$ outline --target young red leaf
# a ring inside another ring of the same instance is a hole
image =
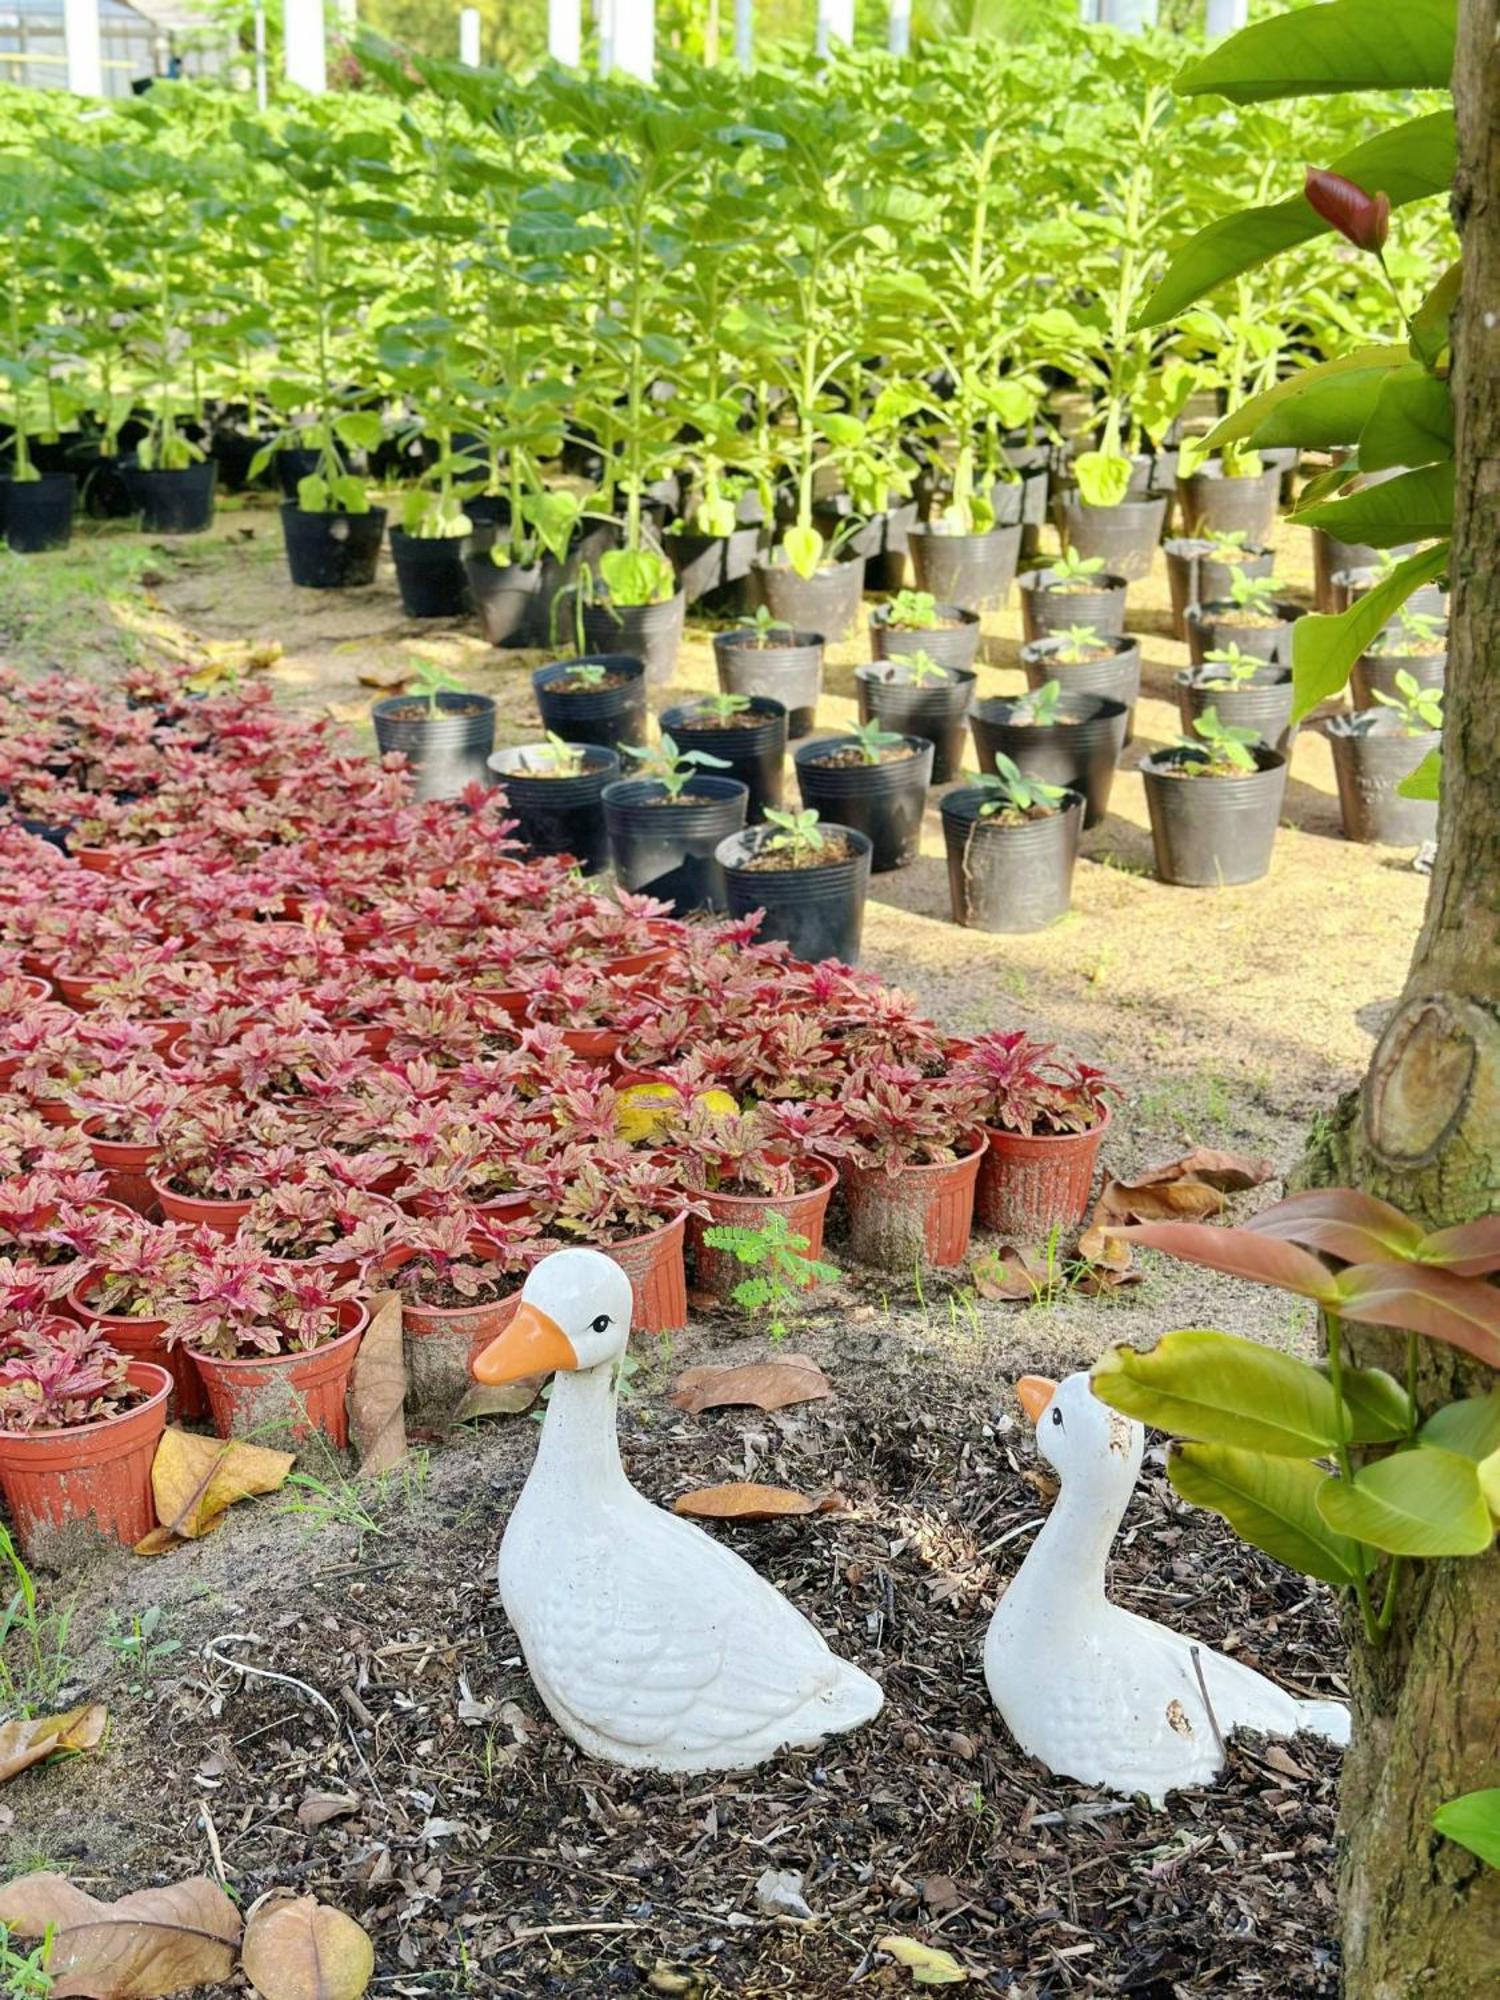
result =
[[[1500,1215],[1492,1215],[1434,1232],[1424,1239],[1421,1248],[1421,1262],[1441,1267],[1461,1277],[1478,1278],[1500,1270]]]
[[[1292,1244],[1237,1228],[1225,1228],[1193,1223],[1163,1222],[1108,1229],[1107,1233],[1224,1273],[1287,1290],[1337,1308],[1340,1294],[1334,1276],[1315,1255]]]
[[[1481,1280],[1459,1276],[1450,1271],[1409,1263],[1372,1263],[1354,1266],[1338,1274],[1332,1309],[1359,1321],[1417,1332],[1463,1350],[1500,1369],[1500,1290]]]
[[[1343,176],[1328,170],[1309,167],[1306,172],[1304,192],[1309,205],[1328,223],[1357,248],[1377,253],[1382,250],[1389,231],[1390,203],[1388,196],[1382,192],[1371,194]]]
[[[1293,1243],[1354,1263],[1416,1257],[1424,1241],[1420,1227],[1388,1203],[1356,1190],[1337,1188],[1295,1194],[1258,1214],[1244,1225],[1247,1230]]]

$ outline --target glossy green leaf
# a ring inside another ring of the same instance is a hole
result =
[[[1404,1387],[1387,1371],[1373,1367],[1344,1366],[1341,1375],[1342,1396],[1351,1418],[1350,1442],[1357,1444],[1393,1443],[1406,1439],[1412,1430],[1415,1411]],[[1320,1372],[1327,1373],[1326,1364],[1321,1364]]]
[[[1400,607],[1417,588],[1442,576],[1448,567],[1449,550],[1446,542],[1403,559],[1390,574],[1341,614],[1309,614],[1295,621],[1292,629],[1293,721],[1300,721],[1323,702],[1337,695],[1347,684],[1353,664],[1367,650]]]
[[[1384,548],[1449,536],[1452,526],[1455,477],[1452,463],[1422,466],[1340,498],[1303,508],[1288,517],[1291,524],[1322,528],[1342,540]]]
[[[1466,1848],[1493,1869],[1500,1869],[1500,1788],[1490,1788],[1464,1795],[1440,1807],[1433,1817],[1433,1827],[1447,1838]]]
[[[1423,1424],[1419,1435],[1423,1443],[1442,1448],[1478,1462],[1500,1451],[1500,1388],[1485,1395],[1461,1399],[1440,1407]]]
[[[1421,1445],[1361,1468],[1352,1481],[1332,1480],[1318,1492],[1318,1505],[1325,1521],[1334,1529],[1387,1553],[1426,1558],[1480,1554],[1490,1546],[1495,1531],[1473,1461],[1453,1452]]]
[[[1398,783],[1396,791],[1399,797],[1427,802],[1439,802],[1441,796],[1442,750],[1436,747],[1427,752],[1417,767]]]
[[[1411,344],[1414,355],[1430,370],[1437,370],[1450,344],[1449,336],[1451,316],[1461,293],[1463,266],[1461,259],[1453,263],[1428,293],[1410,320]]]
[[[1385,379],[1378,390],[1372,411],[1359,436],[1359,467],[1365,473],[1397,466],[1420,467],[1454,457],[1454,417],[1449,383],[1432,375],[1417,362],[1408,362]]]
[[[1132,469],[1129,461],[1117,454],[1098,450],[1090,450],[1078,454],[1073,465],[1079,496],[1085,505],[1095,507],[1115,506],[1124,500],[1128,492]]]
[[[1180,95],[1218,94],[1240,103],[1371,89],[1448,88],[1456,44],[1458,0],[1329,0],[1325,3],[1279,14],[1230,36],[1179,75],[1174,87]]]
[[[783,539],[783,546],[789,563],[796,574],[806,580],[814,575],[823,559],[824,549],[823,537],[816,529],[809,526],[794,525],[786,530]]]
[[[1500,1520],[1500,1448],[1476,1463],[1481,1491],[1492,1516]]]
[[[1168,1478],[1175,1491],[1191,1503],[1221,1515],[1244,1540],[1301,1573],[1338,1587],[1349,1587],[1365,1565],[1357,1542],[1331,1528],[1318,1510],[1318,1494],[1332,1476],[1311,1462],[1203,1444],[1174,1445],[1168,1460]]]
[[[1210,1330],[1172,1331],[1145,1354],[1124,1346],[1113,1346],[1095,1363],[1091,1378],[1095,1393],[1114,1408],[1175,1435],[1248,1451],[1292,1458],[1321,1457],[1348,1437],[1348,1420],[1340,1426],[1339,1409],[1328,1380],[1308,1363],[1241,1337]]]
[[[1311,450],[1353,445],[1376,410],[1382,390],[1395,372],[1412,365],[1405,345],[1387,344],[1362,348],[1350,354],[1305,368],[1242,404],[1217,424],[1204,443],[1209,452],[1242,439],[1257,447],[1297,446]]]

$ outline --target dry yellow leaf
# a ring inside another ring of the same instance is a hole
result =
[[[218,1886],[203,1876],[165,1887],[133,1892],[111,1904],[98,1901],[57,1873],[44,1872],[21,1877],[0,1889],[0,1921],[18,1938],[36,1938],[54,1929],[49,1967],[52,2000],[151,2000],[228,1980],[234,1971],[241,1928],[238,1911]]]
[[[96,1747],[104,1734],[108,1718],[104,1704],[87,1704],[58,1716],[18,1719],[0,1725],[0,1784],[26,1769],[61,1753],[76,1753]]]
[[[153,1495],[159,1522],[169,1534],[186,1539],[195,1539],[214,1528],[227,1507],[237,1500],[279,1490],[294,1462],[294,1455],[233,1440],[217,1440],[170,1427],[164,1433],[152,1464]]]
[[[679,1379],[670,1401],[677,1407],[696,1414],[717,1407],[747,1405],[770,1411],[833,1395],[832,1386],[821,1368],[806,1355],[790,1354],[776,1360],[738,1367],[704,1366],[687,1369]]]
[[[407,1450],[403,1414],[407,1383],[403,1345],[401,1297],[397,1292],[387,1290],[369,1299],[370,1321],[360,1344],[353,1370],[350,1401],[350,1427],[362,1474],[374,1476],[389,1470],[404,1458]]]
[[[759,1521],[841,1511],[844,1504],[840,1496],[831,1494],[821,1499],[814,1499],[788,1489],[752,1482],[728,1482],[694,1490],[679,1496],[672,1504],[676,1514],[705,1519],[735,1519]]]
[[[888,1936],[878,1941],[877,1950],[892,1957],[910,1970],[917,1985],[947,1985],[967,1982],[970,1975],[951,1954],[903,1936]]]
[[[247,1918],[242,1967],[262,2000],[359,2000],[374,1973],[373,1944],[358,1923],[341,1911],[288,1890],[274,1890],[253,1905]]]

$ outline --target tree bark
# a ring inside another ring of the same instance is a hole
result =
[[[1367,1188],[1436,1228],[1500,1210],[1500,44],[1500,0],[1462,0],[1454,83],[1460,163],[1453,210],[1463,238],[1464,278],[1452,333],[1457,482],[1442,794],[1437,853],[1426,915],[1402,998],[1379,1043],[1363,1086],[1326,1138],[1314,1178]],[[1475,2000],[1500,1993],[1500,1874],[1431,1830],[1436,1807],[1463,1792],[1500,1785],[1500,1554],[1415,1566],[1405,1581],[1387,1646],[1375,1653],[1352,1635],[1355,1730],[1344,1779],[1343,1941],[1347,2000]],[[1421,1408],[1496,1388],[1495,1375],[1436,1343],[1422,1342]],[[1356,1336],[1361,1356],[1403,1373],[1403,1344],[1367,1329]]]

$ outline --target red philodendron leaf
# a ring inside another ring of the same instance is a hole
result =
[[[1500,1290],[1479,1279],[1457,1275],[1452,1271],[1411,1263],[1374,1263],[1350,1267],[1338,1275],[1334,1310],[1361,1322],[1404,1329],[1451,1344],[1500,1369]]]
[[[1247,1230],[1303,1246],[1354,1264],[1416,1257],[1423,1243],[1423,1230],[1393,1206],[1358,1190],[1336,1188],[1295,1194],[1254,1216],[1245,1226]]]
[[[1421,1262],[1441,1267],[1461,1277],[1477,1278],[1500,1270],[1500,1215],[1491,1215],[1432,1233],[1423,1240],[1421,1251]]]
[[[1304,194],[1309,204],[1321,218],[1358,248],[1377,253],[1382,250],[1389,231],[1390,201],[1384,191],[1371,194],[1343,176],[1328,170],[1309,167],[1306,172]]]
[[[1189,1223],[1159,1222],[1108,1229],[1106,1233],[1230,1275],[1284,1289],[1336,1308],[1340,1295],[1335,1277],[1317,1257],[1293,1244],[1243,1229]]]

